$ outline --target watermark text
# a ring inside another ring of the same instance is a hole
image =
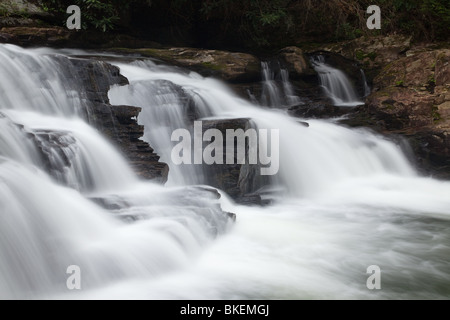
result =
[[[194,121],[194,127],[193,138],[190,131],[186,129],[178,129],[173,132],[171,138],[171,142],[178,142],[172,150],[171,157],[172,161],[175,165],[190,164],[194,164],[198,165],[203,164],[211,165],[215,164],[222,165],[242,164],[261,165],[260,171],[262,176],[272,176],[277,174],[279,170],[279,147],[280,135],[278,129],[260,129],[258,130],[251,128],[245,131],[242,129],[226,129],[225,138],[223,132],[217,129],[209,129],[203,132],[203,125],[201,121]],[[210,143],[204,147],[204,142]]]

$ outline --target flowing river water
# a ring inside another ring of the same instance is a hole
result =
[[[224,83],[189,72],[156,64],[148,60],[112,61],[130,81],[129,85],[112,87],[108,95],[112,104],[134,105],[143,108],[137,122],[145,126],[144,137],[170,166],[169,181],[165,187],[138,179],[120,153],[95,129],[88,125],[80,114],[83,102],[78,91],[68,90],[64,83],[75,81],[60,71],[62,58],[81,52],[26,49],[8,45],[0,45],[0,299],[36,298],[61,299],[404,299],[409,298],[444,299],[450,296],[450,183],[419,175],[397,143],[363,129],[350,129],[325,120],[308,120],[309,127],[304,126],[281,110],[265,108],[237,97]],[[178,167],[171,164],[170,151],[173,146],[170,137],[173,130],[186,127],[182,99],[186,95],[192,99],[200,116],[208,119],[251,118],[258,127],[280,130],[280,157],[279,172],[271,181],[274,188],[273,203],[265,207],[238,206],[223,191],[220,201],[197,185],[203,185],[203,167],[188,166]],[[71,291],[66,288],[67,268],[76,264],[82,271],[82,291]],[[368,266],[377,265],[381,270],[381,290],[369,290],[366,285]],[[35,139],[50,153],[50,168],[64,168],[55,175],[45,169]],[[94,197],[127,202],[126,206],[108,210],[93,202]],[[65,156],[63,160],[48,137],[56,134]],[[217,206],[219,202],[223,210],[237,214],[236,223],[232,223]]]

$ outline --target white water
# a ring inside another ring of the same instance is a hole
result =
[[[279,74],[279,79],[277,80],[276,72],[271,66],[269,62],[262,62],[261,66],[262,70],[262,77],[263,81],[262,86],[262,94],[261,101],[264,106],[275,107],[288,107],[292,106],[297,105],[301,103],[301,99],[295,94],[294,89],[289,79],[289,73],[286,69],[282,69],[278,64]]]
[[[202,102],[199,106],[201,114],[212,114],[217,117],[230,118],[253,118],[259,129],[280,129],[280,171],[277,177],[280,183],[291,194],[295,196],[312,195],[316,193],[322,193],[343,180],[385,173],[394,173],[405,176],[414,175],[414,171],[398,147],[391,142],[364,131],[351,130],[328,122],[309,120],[310,125],[309,129],[299,124],[297,119],[287,117],[284,113],[262,109],[232,95],[224,84],[214,79],[203,78],[195,74],[185,75],[160,69],[160,67],[140,64],[118,64],[122,72],[130,81],[130,86],[114,87],[109,94],[112,104],[140,105],[144,109],[138,121],[149,129],[149,134],[145,136],[149,142],[159,140],[155,143],[164,145],[159,148],[154,146],[164,161],[177,170],[173,173],[175,181],[178,185],[184,181],[178,177],[192,173],[189,168],[181,173],[178,167],[172,164],[170,154],[174,144],[169,141],[173,130],[188,126],[183,120],[185,111],[177,99],[177,94],[173,91],[171,95],[161,93],[161,85],[153,82],[162,79],[183,88],[191,94],[202,97]],[[167,103],[168,95],[176,103],[172,106]],[[161,130],[161,124],[168,130]]]
[[[8,93],[0,96],[0,125],[0,299],[45,298],[63,298],[70,294],[66,286],[66,269],[71,265],[80,265],[83,275],[83,288],[87,291],[122,281],[143,277],[147,279],[187,266],[200,250],[212,240],[216,234],[224,232],[228,224],[227,217],[216,208],[216,202],[210,193],[197,189],[166,189],[160,186],[140,182],[119,153],[95,130],[78,117],[82,110],[71,110],[73,104],[82,109],[82,101],[63,89],[64,79],[72,74],[58,74],[56,69],[61,66],[39,50],[25,50],[11,46],[0,46],[0,52],[12,59],[0,61],[0,70],[15,70],[17,79],[26,79],[31,73],[34,80],[15,87],[1,87],[9,81],[1,72],[0,89]],[[116,210],[108,212],[94,204],[86,197],[99,199],[118,206]],[[51,169],[47,170],[34,138],[47,154]],[[122,222],[130,220],[141,220],[132,224]],[[35,104],[42,96],[43,102]],[[47,140],[46,135],[54,138]]]
[[[321,84],[325,93],[333,102],[335,106],[344,106],[351,107],[365,104],[361,100],[346,74],[342,71],[331,66],[325,63],[323,56],[316,56],[312,61],[313,66],[319,76]]]
[[[146,139],[153,139],[152,146],[167,159],[168,139],[166,135],[174,127],[185,124],[179,93],[171,92],[176,84],[194,98],[199,115],[221,117],[252,117],[260,128],[280,128],[280,172],[276,180],[285,191],[275,204],[265,208],[236,206],[224,195],[221,201],[224,210],[236,213],[238,218],[233,228],[227,229],[226,220],[215,207],[209,193],[195,188],[166,188],[136,181],[118,153],[80,119],[71,119],[63,113],[55,117],[49,117],[44,107],[25,112],[15,105],[30,105],[22,91],[44,93],[48,96],[64,97],[63,92],[46,92],[45,84],[52,71],[41,67],[41,81],[30,83],[31,88],[16,87],[15,99],[4,112],[8,118],[0,120],[0,298],[243,299],[299,299],[448,298],[450,294],[450,198],[450,183],[418,177],[397,145],[363,130],[355,131],[322,121],[311,121],[308,129],[280,111],[264,110],[234,96],[226,86],[216,80],[203,78],[196,74],[185,74],[147,62],[120,64],[122,73],[130,79],[130,86],[113,88],[109,95],[113,103],[137,104],[144,109],[138,121],[146,125]],[[95,188],[87,193],[122,205],[120,209],[109,211],[100,208],[85,197],[83,188],[71,189],[60,186],[39,168],[39,160],[33,147],[11,121],[24,124],[26,130],[59,130],[65,127],[88,151],[87,165],[95,167],[108,159],[112,168],[107,167],[112,182],[107,182],[101,171],[91,170],[91,179],[102,185],[111,183],[111,191]],[[65,288],[67,265],[78,264],[83,270],[83,290],[73,293]],[[382,291],[371,291],[366,288],[366,268],[378,264],[382,270]],[[40,52],[0,46],[0,50],[14,53],[17,62],[29,56],[40,63],[43,58]],[[175,170],[171,164],[171,184],[176,185],[191,184],[190,178],[182,179],[183,174],[193,174],[190,168]],[[125,171],[128,178],[123,186],[115,182]],[[131,224],[122,222],[130,218],[139,220]],[[222,235],[212,238],[217,231]]]
[[[371,89],[368,83],[366,75],[364,71],[364,70],[361,69],[361,74],[364,86],[364,98],[368,97],[371,93]]]

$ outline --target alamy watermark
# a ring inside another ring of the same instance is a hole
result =
[[[381,268],[376,265],[372,265],[367,268],[367,274],[371,274],[370,275],[367,280],[366,285],[369,290],[381,290]]]
[[[66,9],[67,14],[71,14],[67,20],[66,25],[69,30],[75,30],[73,29],[80,30],[81,28],[81,10],[79,6],[75,5],[71,5]]]
[[[367,25],[368,29],[372,30],[375,29],[381,29],[381,10],[379,6],[376,5],[372,5],[367,8],[367,14],[371,14],[367,21]]]
[[[202,121],[195,121],[194,126],[193,139],[190,131],[186,129],[178,129],[173,132],[171,138],[172,142],[179,142],[173,148],[171,154],[171,159],[174,165],[191,164],[224,165],[240,164],[261,165],[260,172],[262,176],[272,176],[277,174],[279,170],[279,145],[280,135],[278,129],[260,129],[258,130],[251,128],[245,131],[242,129],[227,129],[225,136],[219,129],[209,129],[203,132],[203,125]],[[204,147],[204,142],[210,143]]]
[[[76,265],[72,265],[67,268],[66,273],[70,275],[67,279],[66,284],[68,290],[81,290],[81,268]]]
[[[67,20],[66,25],[69,30],[75,30],[73,29],[80,30],[81,28],[81,10],[79,6],[75,5],[71,5],[66,10],[67,14],[71,14]],[[379,6],[375,5],[370,5],[367,9],[366,13],[371,15],[367,21],[367,26],[369,30],[377,29],[381,29],[381,10]]]

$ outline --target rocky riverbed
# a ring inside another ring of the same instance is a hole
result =
[[[121,54],[151,58],[159,63],[172,65],[198,72],[205,76],[217,77],[233,85],[237,93],[244,98],[261,95],[261,61],[269,59],[278,61],[280,67],[288,70],[297,95],[303,98],[302,104],[290,106],[289,111],[293,116],[312,118],[346,117],[343,123],[352,126],[367,126],[385,134],[405,137],[412,147],[417,162],[424,172],[446,178],[450,177],[450,49],[448,43],[432,44],[413,44],[411,38],[398,35],[359,38],[349,41],[327,44],[309,44],[302,47],[290,46],[272,54],[271,58],[247,53],[179,47],[163,47],[154,43],[119,34],[109,34],[101,37],[95,32],[91,34],[73,32],[55,25],[53,17],[33,3],[22,1],[3,1],[1,5],[2,14],[0,18],[0,42],[16,44],[23,46],[73,46],[95,47]],[[119,75],[119,70],[107,63],[86,59],[72,59],[67,62],[88,89],[85,99],[89,101],[90,109],[88,116],[91,122],[120,147],[141,177],[166,182],[168,173],[168,166],[160,162],[153,149],[140,139],[144,130],[135,120],[140,111],[139,106],[111,106],[107,98],[109,87],[114,84],[126,84],[127,80]],[[360,69],[364,70],[373,92],[365,99],[366,105],[351,110],[335,107],[320,89],[317,76],[308,59],[311,55],[319,52],[325,56],[328,63],[346,72],[361,93],[361,76]],[[217,177],[217,186],[224,187],[225,177]],[[233,182],[232,188],[237,188],[237,184]]]

